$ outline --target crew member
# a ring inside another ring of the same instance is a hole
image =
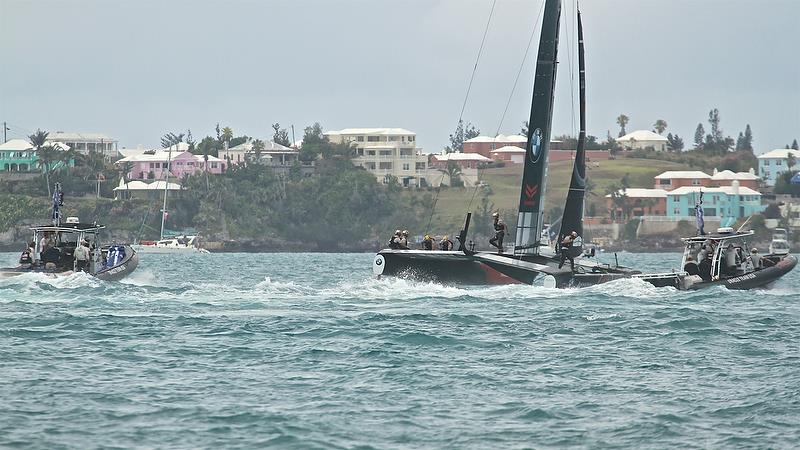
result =
[[[34,261],[34,251],[35,243],[32,242],[27,245],[25,250],[22,253],[19,260],[20,267],[25,268],[30,268]]]
[[[493,220],[493,227],[495,232],[494,237],[489,240],[490,244],[498,249],[498,253],[503,253],[503,241],[507,228],[505,224],[500,220],[499,214],[500,213],[496,212],[492,214]]]
[[[433,250],[433,238],[428,234],[426,234],[422,242],[422,246],[424,250]]]
[[[447,235],[444,235],[442,239],[439,244],[439,246],[440,250],[445,251],[449,251],[453,250],[454,246],[453,240],[452,242]]]
[[[89,247],[88,241],[84,240],[77,245],[74,252],[75,266],[75,271],[87,271],[90,256]]]
[[[396,230],[393,236],[390,238],[389,243],[389,248],[392,249],[399,249],[399,245],[401,237],[401,230]]]
[[[571,265],[571,269],[574,273],[574,258],[571,253],[571,249],[573,244],[578,236],[576,231],[572,231],[571,233],[566,235],[560,243],[560,251],[561,255],[560,259],[559,268],[560,270],[563,266],[566,259],[569,259]]]
[[[759,270],[763,268],[762,260],[761,256],[760,256],[757,248],[752,248],[750,257],[753,267],[755,270]]]
[[[404,230],[401,234],[400,241],[399,240],[400,247],[398,248],[405,250],[409,249],[408,244],[409,231],[408,230]]]

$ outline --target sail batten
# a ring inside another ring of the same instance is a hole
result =
[[[539,254],[539,244],[543,222],[544,201],[547,171],[547,161],[551,132],[555,82],[557,67],[557,58],[561,8],[561,0],[546,0],[539,44],[530,118],[528,122],[528,138],[521,187],[515,249],[515,254]]]

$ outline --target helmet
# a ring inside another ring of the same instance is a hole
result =
[[[424,237],[425,240],[427,240],[431,239],[431,236],[427,234]]]
[[[401,229],[400,231],[399,229],[395,231],[395,235],[400,235],[401,233]]]
[[[577,233],[576,231],[572,231],[571,234],[573,237],[577,237]]]
[[[492,215],[493,218],[497,218],[499,217],[499,213],[498,212],[494,212]]]
[[[403,230],[402,234],[405,236],[408,236],[409,235],[409,231],[407,230]]]
[[[448,235],[444,235],[442,239],[443,240],[448,240]]]

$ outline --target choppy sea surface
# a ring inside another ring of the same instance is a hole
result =
[[[139,270],[126,282],[103,282],[81,274],[60,278],[27,275],[0,280],[0,447],[21,448],[462,448],[626,447],[641,448],[798,448],[800,438],[800,269],[793,272],[768,291],[733,292],[722,288],[686,293],[629,279],[585,289],[553,290],[535,286],[455,287],[401,280],[375,280],[371,272],[372,254],[213,254],[209,255],[142,255]],[[673,267],[678,254],[620,254],[621,264],[658,270]],[[0,266],[13,265],[18,254],[0,254]]]

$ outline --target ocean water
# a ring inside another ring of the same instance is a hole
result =
[[[800,271],[794,271],[769,291],[734,292],[721,288],[689,293],[653,287],[637,280],[624,280],[587,289],[553,290],[531,286],[457,288],[409,281],[372,278],[372,254],[214,254],[210,255],[143,255],[139,270],[126,282],[102,282],[81,274],[60,278],[27,275],[0,281],[0,447],[7,448],[460,448],[632,447],[637,448],[797,448],[800,444]],[[674,265],[677,254],[620,254],[620,263],[659,271]],[[13,265],[17,254],[0,254],[0,266]]]

